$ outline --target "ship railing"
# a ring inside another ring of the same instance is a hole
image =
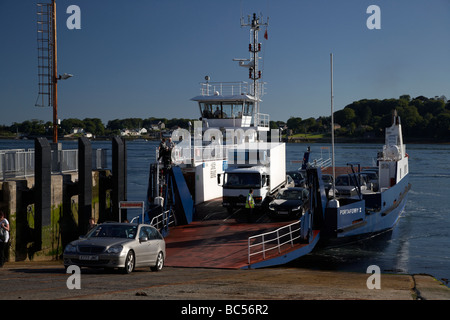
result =
[[[174,220],[173,215],[170,211],[170,209],[169,209],[154,217],[152,219],[150,223],[152,226],[159,230],[163,229],[164,227],[168,227],[173,224],[174,224]]]
[[[31,148],[27,150],[23,149],[0,150],[0,180],[31,177],[35,175],[35,150]],[[53,174],[73,172],[78,172],[78,149],[68,149],[66,150],[51,151],[51,171]],[[107,149],[98,149],[93,150],[92,167],[94,169],[103,169],[107,167]]]
[[[260,127],[269,128],[270,126],[270,118],[269,114],[258,113],[256,119],[257,126]]]
[[[248,82],[207,82],[205,83],[200,83],[201,87],[201,96],[226,95],[233,95],[250,94],[250,88]]]
[[[318,159],[314,159],[312,163],[309,164],[312,166],[318,168],[322,168],[322,169],[330,167],[332,164],[332,159],[330,158],[326,159],[320,158]]]
[[[254,96],[254,86],[244,81],[239,82],[206,82],[200,83],[200,92],[202,96],[216,96],[235,95],[239,95],[246,94]],[[258,82],[256,89],[259,97],[263,96],[265,92],[265,82]]]
[[[248,264],[251,264],[252,257],[257,256],[260,258],[266,259],[267,256],[275,251],[275,254],[281,254],[283,248],[289,247],[293,247],[298,241],[297,240],[301,238],[301,225],[300,220],[295,222],[277,229],[273,231],[264,233],[249,237],[248,240]]]

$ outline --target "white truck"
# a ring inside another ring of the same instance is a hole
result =
[[[285,144],[277,142],[260,144],[259,143],[249,144],[248,148],[242,149],[237,148],[229,151],[228,158],[228,164],[223,174],[218,175],[218,183],[223,187],[223,201],[222,205],[227,208],[230,213],[233,209],[244,208],[246,199],[250,189],[253,189],[253,198],[255,202],[255,208],[263,208],[278,191],[287,184]]]

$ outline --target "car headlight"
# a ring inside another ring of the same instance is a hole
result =
[[[77,252],[77,246],[71,245],[73,244],[68,244],[65,248],[65,253],[73,253]]]
[[[110,246],[112,247],[108,248],[106,252],[109,253],[117,254],[121,252],[123,248],[122,245],[117,245],[113,246]]]
[[[269,206],[270,211],[271,210],[275,210],[274,206],[270,205]]]
[[[292,211],[297,211],[301,210],[301,206],[299,206],[297,207],[292,209]]]

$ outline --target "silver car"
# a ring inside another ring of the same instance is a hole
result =
[[[120,268],[126,273],[130,273],[137,267],[149,267],[154,271],[158,271],[163,268],[166,251],[165,250],[165,241],[157,229],[150,225],[144,224],[120,223],[103,223],[90,230],[85,236],[68,244],[65,248],[63,256],[65,268],[73,264],[82,267]]]

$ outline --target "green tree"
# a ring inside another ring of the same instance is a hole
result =
[[[355,118],[356,116],[355,112],[352,108],[347,106],[343,109],[335,112],[334,115],[335,123],[337,123],[341,125],[342,126],[347,126],[351,124]]]
[[[302,119],[299,117],[290,117],[287,121],[286,123],[289,129],[293,130],[293,133],[299,133],[301,129],[301,125]]]

